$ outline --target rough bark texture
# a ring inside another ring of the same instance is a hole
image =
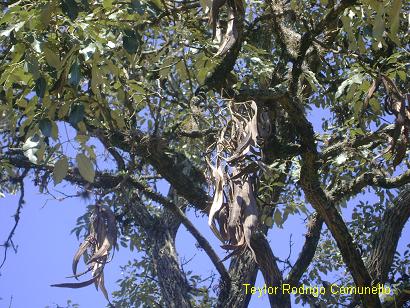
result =
[[[372,287],[371,279],[362,259],[359,251],[350,234],[348,229],[334,203],[321,186],[320,177],[318,169],[319,163],[319,159],[312,125],[306,118],[301,107],[301,103],[295,98],[289,97],[289,99],[281,102],[283,107],[291,116],[292,122],[297,130],[301,141],[301,145],[303,150],[300,177],[300,184],[307,200],[324,220],[336,241],[337,245],[341,252],[343,259],[353,278],[355,283],[359,287]],[[380,300],[377,295],[369,294],[360,296],[365,307],[381,307]]]
[[[163,299],[166,303],[167,307],[177,308],[182,307],[191,307],[189,300],[189,294],[190,288],[186,278],[180,270],[177,255],[175,248],[175,242],[169,230],[163,230],[163,232],[157,233],[153,240],[154,245],[153,246],[152,256],[155,269],[157,273]]]
[[[375,283],[379,282],[383,283],[387,280],[387,276],[393,261],[394,254],[403,229],[410,216],[410,188],[408,185],[399,195],[394,202],[392,206],[387,209],[384,215],[380,226],[376,236],[373,242],[373,248],[367,263],[367,267],[372,278]]]
[[[257,273],[257,267],[256,263],[253,259],[251,251],[247,249],[244,253],[239,256],[233,257],[231,261],[229,271],[231,278],[231,287],[228,289],[222,287],[218,299],[217,308],[223,308],[227,307],[232,308],[243,308],[247,307],[251,298],[251,294],[245,294],[245,289],[242,283],[247,283],[254,285],[256,279]]]
[[[282,294],[281,288],[283,281],[282,273],[280,271],[276,263],[276,259],[269,247],[269,243],[264,235],[260,233],[261,234],[256,234],[254,239],[252,242],[252,246],[256,253],[257,262],[260,268],[264,278],[265,282],[268,287],[279,287],[277,294],[272,294],[268,295],[271,307],[278,308],[282,308],[291,307],[290,300],[290,296],[286,294]],[[260,252],[267,252],[265,253],[258,253]]]
[[[343,219],[333,203],[329,199],[321,187],[318,178],[317,171],[315,167],[316,161],[316,156],[312,153],[303,154],[303,164],[301,170],[301,182],[306,198],[312,205],[323,219],[334,237],[341,252],[344,261],[352,276],[357,287],[371,287],[372,283],[371,278],[367,270],[361,257],[360,252],[356,246]],[[380,300],[378,295],[368,294],[366,295],[361,295],[361,299],[365,307],[381,307]]]
[[[161,289],[162,297],[166,304],[166,307],[175,308],[180,308],[191,307],[189,296],[190,286],[186,278],[185,274],[181,271],[175,246],[175,241],[176,233],[181,223],[177,217],[173,213],[164,208],[164,212],[158,221],[155,228],[151,229],[148,234],[150,237],[152,245],[152,257],[154,266]]]
[[[311,262],[315,254],[318,245],[323,224],[323,220],[316,212],[311,218],[308,224],[308,228],[305,237],[305,242],[300,253],[298,258],[286,279],[286,283],[288,283],[291,285],[297,285],[302,276]]]
[[[187,307],[191,307],[189,298],[190,286],[183,271],[181,270],[175,246],[175,239],[177,231],[181,224],[181,220],[171,209],[165,208],[160,216],[152,216],[149,212],[136,193],[129,203],[127,209],[132,215],[137,226],[146,234],[148,247],[147,250],[150,253],[159,284],[162,297],[167,306],[172,308]],[[171,187],[168,195],[180,209],[183,205],[182,200],[177,197],[173,188]]]

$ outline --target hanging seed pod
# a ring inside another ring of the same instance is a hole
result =
[[[213,176],[214,196],[210,211],[208,223],[213,232],[224,243],[220,246],[227,250],[233,250],[225,259],[249,248],[256,260],[255,254],[251,247],[251,238],[258,226],[258,213],[255,195],[256,188],[254,179],[261,170],[258,162],[261,158],[261,150],[257,142],[262,140],[270,134],[270,123],[267,115],[258,114],[258,108],[255,101],[243,103],[233,103],[229,107],[231,119],[227,122],[231,127],[224,126],[217,141],[215,166],[207,160]],[[215,219],[218,223],[219,230],[216,226]]]
[[[85,287],[94,283],[98,291],[99,288],[109,303],[108,293],[104,284],[104,267],[108,260],[109,252],[115,247],[117,239],[117,232],[115,215],[109,207],[105,205],[96,205],[90,220],[89,233],[88,235],[75,254],[73,260],[72,266],[73,276],[70,277],[77,279],[81,276],[91,271],[93,277],[85,282],[65,283],[50,285],[54,287],[73,288],[80,288]],[[77,274],[77,266],[82,255],[86,261],[87,260],[88,269],[80,274]],[[91,254],[87,253],[91,250]]]

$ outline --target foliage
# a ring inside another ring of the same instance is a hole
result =
[[[82,188],[79,197],[97,196],[89,202],[103,204],[113,212],[120,245],[139,255],[123,267],[124,276],[112,303],[125,307],[144,307],[173,305],[202,307],[246,304],[247,300],[235,284],[242,279],[255,279],[252,271],[261,270],[266,282],[277,284],[281,281],[310,284],[339,279],[347,284],[369,285],[377,281],[397,286],[394,300],[406,302],[409,281],[408,252],[396,252],[397,243],[410,213],[403,205],[410,180],[409,159],[410,102],[408,73],[410,69],[409,2],[398,0],[242,1],[92,0],[4,0],[0,16],[0,195],[21,192],[17,218],[24,200],[24,178],[30,178],[43,194],[50,193],[50,188],[65,181]],[[308,221],[304,249],[298,258],[281,272],[274,270],[277,261],[264,235],[287,226],[285,222],[291,215],[300,215]],[[175,249],[175,236],[181,224],[192,234],[213,262],[221,279],[210,287],[200,276],[182,270]],[[185,214],[186,208],[194,208],[209,216],[210,224],[225,248],[234,250],[229,271],[220,261],[219,257]],[[380,303],[378,296],[342,297],[329,296],[318,299],[295,297],[306,303],[327,305],[355,304],[359,299],[365,307],[378,307]],[[79,219],[74,231],[78,237],[92,232],[88,213]],[[385,252],[386,262],[374,262],[378,245],[384,241],[393,254]],[[271,305],[288,306],[290,299],[270,296]],[[99,252],[104,264],[115,241]],[[164,273],[171,269],[175,280],[171,285]],[[14,228],[3,247],[12,247]],[[159,187],[170,186],[169,196],[163,196]],[[98,241],[91,254],[98,250],[104,242]],[[368,202],[368,196],[377,196],[377,202]],[[384,234],[393,237],[383,241]],[[320,234],[324,222],[327,228]]]

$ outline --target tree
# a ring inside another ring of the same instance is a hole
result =
[[[280,1],[165,1],[4,0],[0,17],[0,117],[2,143],[0,150],[1,192],[21,191],[15,225],[4,245],[6,258],[24,201],[24,179],[30,179],[44,194],[63,181],[82,187],[84,198],[92,192],[96,199],[76,228],[77,236],[86,236],[74,259],[74,271],[83,254],[93,274],[89,281],[57,285],[61,287],[77,287],[96,283],[105,294],[103,270],[110,253],[119,242],[144,254],[123,269],[131,273],[141,269],[143,275],[127,275],[114,295],[113,305],[124,307],[247,307],[251,297],[242,284],[253,285],[259,270],[268,286],[299,285],[326,285],[325,278],[361,288],[387,284],[396,292],[382,297],[377,294],[330,294],[319,296],[297,294],[295,301],[316,306],[403,306],[409,304],[409,250],[400,255],[395,249],[410,215],[409,164],[410,95],[404,93],[409,87],[409,2],[400,0]],[[203,286],[200,277],[182,271],[175,247],[176,234],[181,225],[185,226],[212,261],[219,275],[215,293]],[[307,219],[304,245],[295,263],[285,260],[287,266],[281,271],[267,237],[291,215],[303,215]],[[228,268],[186,214],[188,208],[209,216],[209,225],[227,252]],[[270,307],[290,307],[292,298],[285,291],[269,295]],[[158,191],[158,185],[170,185],[167,197]],[[373,204],[366,201],[371,193],[379,200]],[[72,127],[75,133],[66,135],[64,127]]]

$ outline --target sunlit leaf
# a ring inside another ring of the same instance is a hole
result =
[[[64,179],[68,172],[68,168],[69,166],[67,157],[63,156],[65,157],[63,157],[55,163],[53,172],[53,176],[54,184],[56,185],[58,184]]]
[[[82,153],[80,153],[76,156],[76,160],[79,171],[81,175],[86,181],[90,182],[94,182],[95,172],[94,166],[90,159]]]

